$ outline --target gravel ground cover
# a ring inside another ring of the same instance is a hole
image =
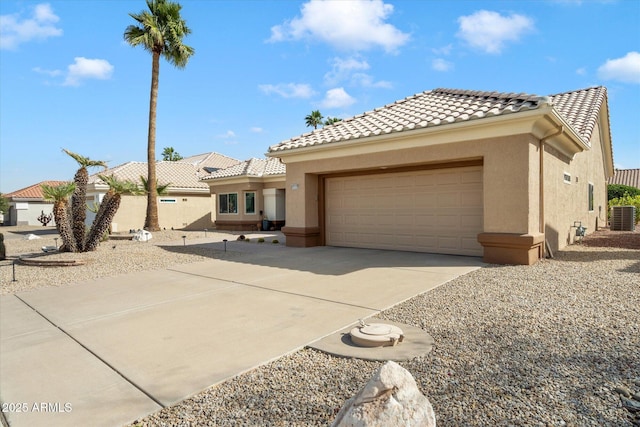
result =
[[[640,242],[640,232],[604,232],[590,234],[581,245],[574,245],[533,266],[488,266],[458,278],[428,293],[418,296],[381,313],[378,317],[423,328],[435,338],[434,349],[428,354],[400,364],[414,376],[419,387],[432,403],[440,426],[640,426],[639,412],[632,412],[634,399],[640,403],[640,250],[635,249]],[[310,349],[303,349],[212,387],[190,398],[134,422],[134,426],[318,426],[330,424],[342,405],[362,387],[380,363],[335,357]],[[183,253],[133,242],[132,248],[142,247],[163,255],[163,262],[189,262],[208,257],[210,253]],[[6,285],[6,275],[2,272],[2,293],[13,293]],[[118,250],[104,245],[100,249],[106,256]],[[34,279],[34,287],[47,286],[48,282]],[[54,282],[54,286],[64,286],[64,282]],[[167,242],[177,237],[167,235]]]

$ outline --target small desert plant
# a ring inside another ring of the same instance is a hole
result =
[[[273,239],[272,242],[274,244],[278,244],[279,242],[279,240],[277,239]]]
[[[260,243],[264,243],[265,241],[265,239],[261,237],[262,238],[258,238],[257,242]]]

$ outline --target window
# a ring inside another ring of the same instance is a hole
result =
[[[227,194],[219,194],[218,201],[219,201],[218,206],[218,212],[221,214],[238,214],[237,207],[237,193],[229,193]]]
[[[254,192],[246,192],[245,195],[245,214],[254,214],[256,213],[255,209],[255,205],[256,193]]]
[[[571,174],[566,172],[564,172],[564,177],[563,179],[565,184],[571,184]]]
[[[590,212],[594,210],[594,186],[591,182],[588,185],[588,209]]]

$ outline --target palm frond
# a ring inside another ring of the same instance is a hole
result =
[[[59,201],[67,199],[72,195],[75,190],[76,186],[75,182],[69,182],[56,186],[52,186],[45,184],[41,184],[41,188],[45,199],[51,201]]]

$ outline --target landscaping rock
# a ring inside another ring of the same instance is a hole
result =
[[[412,426],[435,427],[436,423],[433,409],[428,399],[420,392],[412,375],[398,364],[390,360],[374,373],[372,377],[356,396],[348,400],[338,414],[332,426],[337,427],[398,426]]]

